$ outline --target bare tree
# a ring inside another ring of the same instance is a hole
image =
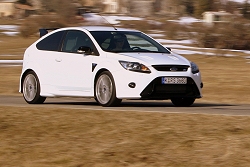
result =
[[[242,13],[244,18],[250,19],[250,5],[248,1],[249,0],[246,0],[242,8]]]
[[[196,17],[201,17],[202,13],[207,11],[212,10],[212,5],[214,2],[214,0],[195,0],[195,6],[194,4],[195,10],[195,12],[194,10]]]
[[[42,3],[44,7],[44,9],[48,11],[49,12],[54,12],[56,13],[63,19],[67,22],[71,22],[74,21],[74,17],[76,13],[76,9],[72,2],[68,0],[51,0],[47,1],[42,1]]]

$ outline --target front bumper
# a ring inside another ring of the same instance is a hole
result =
[[[176,97],[183,97],[202,98],[202,83],[200,73],[194,74],[188,71],[186,72],[155,72],[155,71],[150,74],[146,74],[128,71],[124,71],[123,75],[121,75],[121,72],[117,72],[113,73],[116,89],[116,94],[117,98],[122,99],[170,99]],[[161,84],[161,77],[187,77],[187,84]]]
[[[189,77],[187,79],[187,84],[162,84],[161,81],[161,77],[159,77],[155,79],[140,93],[141,99],[145,99],[160,100],[169,99],[179,97],[199,98],[201,98],[201,95],[193,79]]]

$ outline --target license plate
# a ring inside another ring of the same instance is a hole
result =
[[[187,78],[183,77],[162,77],[162,84],[187,84]]]

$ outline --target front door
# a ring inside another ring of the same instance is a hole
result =
[[[74,30],[75,31],[68,31],[65,37],[62,47],[61,51],[57,56],[55,60],[55,69],[57,81],[56,82],[58,90],[59,95],[72,96],[93,96],[91,92],[93,85],[92,62],[95,55],[88,55],[81,53],[77,53],[78,48],[81,46],[86,46],[90,47],[94,45],[93,44],[89,37],[83,32]]]

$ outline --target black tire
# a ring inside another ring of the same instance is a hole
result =
[[[102,106],[108,107],[117,106],[121,103],[122,100],[117,98],[116,95],[116,90],[114,80],[110,72],[108,71],[103,71],[98,77],[95,84],[95,100]]]
[[[195,99],[196,98],[172,98],[171,100],[173,104],[177,107],[186,107],[190,106],[194,103]]]
[[[46,97],[44,97],[40,96],[40,83],[36,74],[32,71],[31,71],[26,74],[24,79],[23,80],[22,86],[23,96],[26,102],[30,104],[42,104],[46,99]]]

